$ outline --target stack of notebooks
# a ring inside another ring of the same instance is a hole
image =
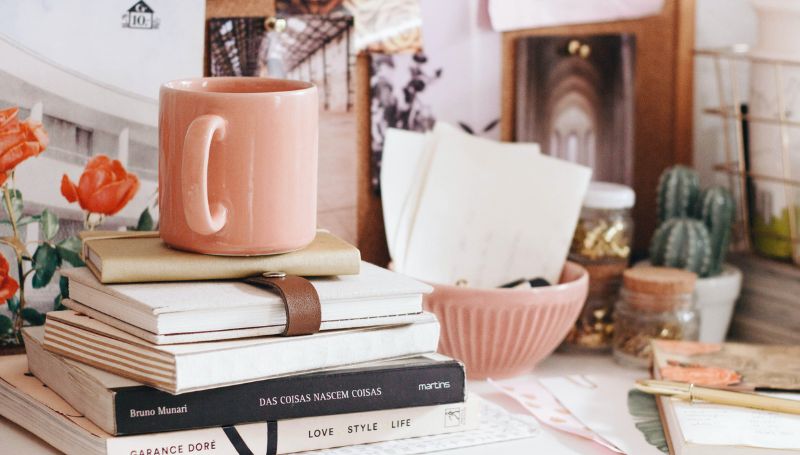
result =
[[[27,355],[0,360],[0,413],[69,454],[278,454],[476,429],[480,407],[476,397],[467,398],[463,364],[435,353],[440,329],[435,317],[422,311],[422,299],[429,286],[362,261],[356,248],[322,230],[312,244],[303,250],[280,255],[242,258],[206,256],[171,250],[154,234],[83,238],[87,267],[67,270],[70,298],[63,301],[68,310],[48,313],[45,326],[24,330]],[[307,277],[319,296],[322,320],[319,333],[290,337],[280,336],[287,324],[284,303],[278,295],[240,280],[245,277],[276,270]]]

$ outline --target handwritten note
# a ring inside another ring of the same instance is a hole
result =
[[[775,449],[800,450],[800,416],[704,403],[689,403],[673,399],[674,412],[677,417],[684,440],[688,443],[703,445],[732,446],[746,446]]]

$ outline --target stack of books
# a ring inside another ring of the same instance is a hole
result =
[[[8,357],[0,367],[0,412],[64,452],[79,454],[214,454],[285,453],[476,429],[480,403],[473,397],[467,399],[463,364],[435,353],[440,329],[435,317],[422,311],[422,299],[429,286],[362,261],[356,248],[322,230],[309,248],[281,255],[241,258],[206,256],[169,249],[153,234],[122,236],[96,234],[83,240],[87,267],[63,271],[69,280],[69,298],[63,301],[68,310],[49,312],[45,326],[24,329],[27,363]],[[319,298],[322,320],[317,334],[280,337],[288,322],[283,297],[240,279],[269,270],[308,277]]]

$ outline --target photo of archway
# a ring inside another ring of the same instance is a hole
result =
[[[633,185],[634,107],[634,84],[635,36],[627,34],[583,36],[537,36],[520,39],[517,44],[518,67],[516,93],[515,137],[518,142],[539,142],[543,153],[592,167],[594,180],[614,182]]]

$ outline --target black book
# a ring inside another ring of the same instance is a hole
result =
[[[256,422],[463,402],[465,398],[465,372],[461,362],[436,354],[378,362],[174,395],[57,355],[42,349],[44,333],[40,326],[24,330],[29,369],[35,376],[98,426],[112,435],[137,434]]]

